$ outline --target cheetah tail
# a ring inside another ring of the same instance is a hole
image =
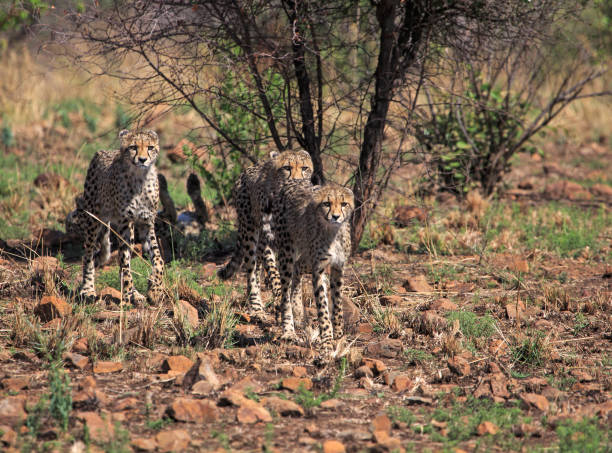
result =
[[[221,269],[217,272],[217,276],[222,280],[226,280],[234,276],[239,269],[242,263],[243,259],[243,255],[242,248],[238,247],[232,256],[229,262]]]

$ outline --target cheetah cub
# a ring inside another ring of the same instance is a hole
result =
[[[259,278],[260,268],[258,257],[262,257],[264,267],[269,276],[275,299],[280,292],[280,282],[274,253],[270,246],[273,240],[270,224],[272,204],[282,183],[287,180],[304,180],[309,182],[313,171],[313,164],[309,154],[303,150],[279,152],[271,152],[269,160],[246,169],[240,176],[234,188],[234,197],[238,223],[238,242],[235,253],[225,267],[218,271],[218,275],[223,281],[233,276],[244,260],[247,274],[247,292],[251,311],[256,315],[261,315],[265,310],[261,299]]]
[[[163,264],[156,238],[154,225],[159,197],[158,177],[155,163],[159,153],[159,142],[157,134],[153,131],[132,131],[124,130],[119,133],[120,150],[102,150],[97,152],[90,163],[87,173],[82,196],[77,197],[75,210],[68,217],[66,221],[67,231],[79,233],[84,239],[83,275],[80,293],[81,297],[95,297],[95,265],[103,265],[110,257],[110,222],[115,227],[120,236],[120,276],[122,283],[122,297],[124,302],[142,303],[145,299],[134,287],[130,269],[131,251],[134,240],[134,225],[146,232],[146,240],[152,264],[152,273],[149,279],[148,297],[151,302],[158,302],[163,294],[162,282],[163,274]]]
[[[312,186],[309,181],[286,181],[279,193],[273,215],[273,225],[279,264],[282,289],[281,293],[282,339],[295,339],[294,310],[302,311],[301,304],[296,304],[294,299],[301,293],[301,275],[307,272],[312,272],[313,293],[316,302],[323,353],[330,354],[332,347],[332,337],[338,338],[343,335],[343,318],[341,293],[344,265],[351,253],[350,218],[354,208],[354,197],[351,190],[335,184],[328,184],[321,186]],[[327,280],[324,273],[328,264],[330,268],[330,286],[332,306],[329,310]],[[333,329],[329,318],[332,311]]]

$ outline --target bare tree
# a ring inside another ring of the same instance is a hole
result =
[[[87,10],[66,16],[73,27],[55,33],[74,45],[73,59],[95,73],[111,75],[131,82],[133,100],[145,113],[148,107],[163,105],[172,108],[188,105],[218,137],[218,146],[253,160],[263,147],[271,144],[280,150],[292,147],[294,140],[311,154],[315,167],[314,182],[324,182],[323,155],[336,157],[349,165],[356,203],[352,232],[354,249],[358,245],[369,217],[385,187],[415,116],[408,114],[402,124],[388,115],[394,103],[412,113],[419,98],[419,89],[436,76],[446,58],[474,57],[486,48],[490,56],[512,44],[519,34],[535,47],[570,0],[377,0],[366,1],[332,0],[324,2],[312,0],[141,0],[133,2],[115,1],[110,8],[91,5]],[[385,145],[385,132],[397,125],[401,138]]]

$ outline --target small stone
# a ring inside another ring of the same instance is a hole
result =
[[[88,341],[86,337],[82,337],[78,339],[73,343],[72,350],[77,353],[83,354],[87,354],[88,352]]]
[[[33,259],[30,263],[32,272],[37,273],[42,273],[46,271],[53,271],[59,268],[59,262],[57,258],[50,256],[40,256]]]
[[[176,304],[174,313],[175,319],[179,320],[183,320],[183,322],[187,322],[189,326],[193,329],[197,328],[199,321],[198,312],[196,308],[188,302],[184,300],[179,300]]]
[[[104,419],[95,412],[77,412],[77,418],[82,420],[88,428],[90,437],[93,441],[102,443],[103,442],[107,442],[110,438],[114,437],[115,431],[109,415]]]
[[[296,392],[301,385],[306,390],[311,390],[313,386],[311,379],[307,378],[288,377],[281,381],[281,386],[282,388]]]
[[[267,423],[272,422],[272,418],[270,414],[261,404],[249,399],[245,399],[239,408],[237,414],[237,420],[242,423],[249,424],[256,423],[260,421]]]
[[[362,360],[362,364],[368,367],[377,375],[381,374],[387,371],[387,367],[385,363],[383,361],[376,359],[367,358],[363,358]]]
[[[14,426],[20,424],[26,417],[25,406],[23,397],[17,396],[12,396],[0,400],[0,425],[5,425]]]
[[[591,186],[590,190],[593,195],[602,197],[607,198],[612,198],[612,188],[608,185],[600,183],[598,183]]]
[[[274,397],[267,397],[262,399],[261,404],[267,408],[283,416],[289,416],[296,417],[304,415],[304,411],[302,407],[296,403],[292,401],[272,396]]]
[[[217,411],[216,406],[212,401],[200,399],[193,399],[180,397],[175,399],[167,409],[167,412],[169,416],[178,421],[200,423],[208,423],[216,421],[217,417]]]
[[[162,364],[162,372],[167,373],[169,370],[181,373],[185,373],[190,370],[194,363],[192,360],[182,355],[172,356],[166,358]]]
[[[529,272],[529,267],[528,262],[524,259],[519,258],[517,257],[513,257],[510,262],[508,266],[509,269],[514,272],[527,273]]]
[[[323,453],[345,453],[346,451],[344,445],[340,442],[336,440],[326,440],[323,444]]]
[[[372,334],[373,332],[373,328],[371,324],[367,323],[359,323],[357,327],[357,333],[362,334]]]
[[[403,228],[408,227],[411,223],[416,222],[423,222],[426,220],[427,216],[426,212],[422,209],[418,207],[414,206],[396,206],[393,213],[393,217],[396,224],[399,228]]]
[[[508,398],[511,396],[507,389],[507,378],[501,373],[496,373],[491,376],[490,380],[491,388],[493,395],[502,398]]]
[[[303,377],[307,375],[307,371],[305,367],[301,366],[295,366],[294,368],[293,366],[292,372],[293,376],[299,378]]]
[[[131,445],[135,450],[140,451],[154,451],[157,447],[157,443],[154,438],[149,438],[137,437],[131,439]]]
[[[512,302],[505,305],[506,312],[508,319],[514,319],[523,317],[525,312],[525,306],[523,302],[519,300],[518,302]],[[518,312],[517,310],[518,307]]]
[[[409,377],[404,375],[397,375],[393,381],[391,388],[396,392],[401,392],[407,389],[411,386],[412,383]]]
[[[393,295],[384,295],[380,296],[379,301],[382,306],[398,306],[403,304],[404,300],[401,296],[392,294]]]
[[[499,427],[493,423],[489,421],[484,421],[478,425],[477,430],[478,435],[482,436],[486,434],[489,434],[494,435],[499,431]]]
[[[320,406],[323,409],[331,410],[335,410],[342,406],[342,401],[338,399],[334,398],[330,399],[322,402]]]
[[[3,444],[9,446],[13,445],[17,441],[18,435],[10,426],[2,425],[0,427],[0,433],[3,433],[0,437],[0,444]]]
[[[380,414],[372,420],[371,427],[371,432],[381,432],[390,433],[392,425],[391,421],[386,414]]]
[[[77,353],[64,353],[63,358],[67,363],[67,364],[79,369],[82,370],[86,367],[89,361],[88,357],[82,355]]]
[[[575,369],[570,372],[570,373],[573,377],[577,378],[580,382],[590,382],[594,380],[594,379],[591,375],[584,371],[576,369]]]
[[[454,373],[460,376],[467,376],[470,374],[471,370],[470,366],[466,359],[462,357],[457,356],[452,358],[448,359],[447,364],[449,369]]]
[[[33,312],[44,322],[47,322],[55,318],[63,317],[72,312],[72,306],[62,299],[54,296],[44,296]]]
[[[214,391],[215,387],[210,382],[203,380],[197,382],[192,386],[191,391],[193,394],[197,395],[201,395],[203,396],[208,395]]]
[[[363,353],[369,356],[377,356],[385,358],[396,358],[402,353],[403,349],[403,344],[401,340],[397,339],[386,338],[382,340],[368,344]]]
[[[94,365],[93,370],[95,374],[103,374],[117,372],[123,370],[123,365],[121,362],[103,361],[99,361]]]
[[[426,277],[422,274],[410,277],[404,282],[403,286],[407,291],[414,292],[432,292],[433,288],[428,284]]]
[[[114,288],[110,287],[106,287],[100,291],[100,296],[103,301],[107,302],[111,302],[116,304],[120,304],[121,300],[121,292],[118,290]]]
[[[243,395],[241,391],[229,389],[221,393],[219,403],[221,405],[226,405],[241,406],[247,398]]]
[[[140,405],[142,401],[134,397],[127,397],[120,400],[115,403],[115,410],[119,411],[123,411],[127,410],[134,409]]]
[[[191,438],[187,431],[179,429],[168,431],[164,431],[157,434],[155,438],[159,451],[164,453],[171,452],[180,452],[186,450],[191,441]]]
[[[364,365],[355,370],[354,375],[356,379],[361,379],[359,378],[365,377],[372,378],[374,375],[373,371],[368,366]]]
[[[454,303],[448,299],[444,298],[435,301],[431,303],[430,308],[430,309],[434,310],[443,311],[453,311],[458,310],[458,306]]]
[[[524,403],[525,402],[528,406],[532,406],[544,412],[548,411],[549,407],[549,401],[544,396],[533,393],[522,393],[518,395]]]
[[[16,377],[12,378],[6,378],[1,380],[2,388],[8,391],[17,392],[28,387],[29,383],[29,379],[25,377]]]

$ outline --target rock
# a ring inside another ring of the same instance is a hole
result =
[[[253,379],[252,376],[246,376],[234,384],[230,388],[233,390],[239,391],[239,392],[243,393],[248,390],[257,393],[264,391],[264,387]]]
[[[403,448],[401,446],[401,440],[397,438],[390,437],[389,433],[385,432],[377,432],[379,431],[373,433],[374,439],[377,444],[383,447],[384,451],[397,452],[399,453],[403,451]]]
[[[377,356],[387,358],[395,358],[402,354],[403,349],[403,345],[401,340],[388,338],[374,343],[369,343],[365,349],[364,354],[367,354],[369,356]]]
[[[214,391],[215,391],[215,388],[210,382],[203,380],[195,383],[191,388],[191,392],[196,395],[201,395],[203,396],[208,395]]]
[[[393,295],[384,295],[380,296],[379,301],[382,306],[398,306],[403,304],[404,300],[401,296],[392,294]]]
[[[237,413],[237,420],[242,423],[249,424],[256,423],[260,421],[265,423],[272,422],[273,419],[267,409],[264,408],[261,404],[249,399],[245,399],[240,406]]]
[[[346,451],[344,445],[340,442],[336,440],[326,440],[323,444],[323,453],[345,453]]]
[[[107,443],[110,439],[114,437],[115,433],[113,425],[111,422],[111,417],[107,415],[104,419],[95,412],[78,412],[76,417],[84,422],[88,429],[91,440],[100,443]]]
[[[103,361],[98,361],[93,365],[93,370],[95,374],[104,374],[116,372],[123,370],[123,365],[121,362]]]
[[[422,274],[416,276],[410,277],[404,282],[403,286],[407,291],[412,292],[432,292],[433,288],[428,284],[426,277]]]
[[[499,431],[499,427],[493,423],[489,421],[484,421],[478,425],[477,430],[478,435],[482,436],[486,434],[489,434],[494,435]]]
[[[464,357],[455,356],[455,357],[448,359],[447,363],[448,367],[451,371],[459,376],[467,376],[471,373],[470,365]]]
[[[17,392],[28,387],[29,385],[29,378],[25,377],[15,377],[13,378],[6,378],[1,380],[2,388],[7,391],[12,392]]]
[[[527,273],[529,272],[529,266],[527,261],[518,257],[513,257],[510,262],[508,266],[508,269],[514,272]]]
[[[435,301],[431,303],[430,308],[431,310],[446,311],[453,311],[458,310],[458,306],[454,303],[448,299],[444,298]]]
[[[62,299],[54,296],[44,296],[33,312],[40,318],[42,322],[47,322],[55,318],[63,317],[72,312],[72,306]]]
[[[392,425],[390,418],[385,414],[383,413],[378,415],[372,420],[371,425],[371,432],[381,432],[390,433]]]
[[[166,411],[169,416],[175,420],[184,422],[205,423],[210,423],[216,421],[217,417],[217,410],[216,406],[212,401],[203,399],[194,399],[179,397],[172,402],[168,407]]]
[[[16,432],[9,426],[4,425],[0,425],[0,433],[3,433],[0,437],[0,445],[3,444],[7,446],[14,445],[17,440],[18,436]]]
[[[278,397],[273,396],[271,397],[267,397],[262,399],[261,404],[268,409],[273,411],[282,416],[291,416],[295,417],[304,415],[304,411],[302,407],[296,403],[292,401],[283,399]]]
[[[506,304],[505,308],[508,319],[517,319],[517,317],[520,319],[524,317],[525,309],[525,305],[520,299],[517,304],[517,301]],[[518,312],[517,310],[518,307]]]
[[[383,373],[387,370],[387,366],[380,360],[369,358],[364,357],[362,360],[362,365],[367,367],[376,375],[382,374]]]
[[[507,389],[507,384],[508,382],[506,377],[501,373],[498,373],[491,375],[490,379],[491,390],[494,396],[507,399],[511,396]]]
[[[106,302],[111,302],[116,304],[120,304],[121,300],[121,292],[118,290],[114,288],[110,287],[105,287],[105,288],[101,290],[99,294],[102,300]]]
[[[174,429],[176,430],[164,431],[158,433],[155,438],[159,451],[164,453],[171,452],[180,452],[186,450],[191,441],[191,438],[187,431],[180,429]]]
[[[322,402],[320,406],[322,409],[333,410],[338,409],[343,404],[341,400],[334,398],[330,399]]]
[[[152,438],[137,437],[131,439],[131,446],[137,451],[153,451],[157,448],[157,444],[156,440]]]
[[[76,352],[77,353],[84,354],[88,353],[88,342],[87,338],[83,337],[82,337],[78,339],[73,343],[72,350]]]
[[[532,406],[544,412],[548,411],[550,405],[548,400],[544,396],[533,393],[520,393],[519,396],[523,402],[527,404],[528,406]]]
[[[205,391],[208,393],[221,387],[221,382],[208,360],[203,361],[199,356],[198,358],[191,368],[185,373],[182,384],[184,388],[194,388],[195,385],[201,382],[205,382],[205,384],[200,384],[198,388],[198,392]]]
[[[306,390],[311,390],[313,386],[311,379],[307,378],[288,377],[281,381],[281,388],[289,390],[296,392],[301,385]]]
[[[367,323],[359,323],[357,327],[357,333],[362,334],[366,334],[366,335],[374,333],[373,332],[373,328],[371,324]]]
[[[294,368],[293,366],[292,372],[293,376],[299,378],[303,377],[307,375],[307,371],[305,367],[301,366],[295,366]]]
[[[56,173],[52,172],[46,172],[38,175],[34,180],[34,186],[40,188],[49,189],[55,191],[59,189],[60,187],[68,185],[68,181],[62,176]]]
[[[422,209],[415,206],[396,206],[393,212],[393,217],[396,224],[399,228],[403,228],[407,227],[412,223],[416,221],[420,222],[424,222],[426,220],[427,216],[426,212]]]
[[[123,411],[137,408],[141,403],[141,400],[138,399],[134,397],[126,397],[116,402],[114,407],[116,411]]]
[[[561,199],[566,198],[571,200],[592,199],[592,194],[576,182],[570,181],[560,181],[547,185],[544,191],[545,196],[551,199]]]
[[[578,369],[570,370],[570,374],[581,382],[590,382],[594,380],[594,379],[591,375],[584,371]]]
[[[355,370],[354,375],[356,379],[361,379],[359,378],[365,377],[372,378],[374,375],[373,371],[368,366],[364,365]]]
[[[345,332],[350,333],[355,333],[356,327],[358,325],[361,318],[361,312],[359,308],[354,304],[350,298],[346,297],[342,297],[343,310],[344,316],[344,320]]]
[[[33,259],[30,263],[31,269],[33,273],[43,273],[47,271],[55,271],[60,267],[59,262],[56,257],[48,256],[40,256]]]
[[[69,365],[82,370],[86,367],[89,362],[88,357],[82,355],[77,353],[65,353],[63,356],[64,361]]]
[[[179,300],[175,305],[175,309],[174,313],[175,319],[180,320],[187,323],[193,329],[197,328],[199,321],[198,312],[196,308],[188,302],[184,300]]]
[[[405,375],[397,375],[393,381],[391,388],[396,392],[401,392],[409,388],[412,384],[412,383],[409,377]]]
[[[192,360],[182,355],[177,356],[171,356],[166,358],[162,364],[161,372],[167,373],[170,371],[181,373],[187,373],[194,364]]]
[[[20,424],[26,417],[24,398],[22,397],[11,396],[0,400],[0,425],[5,425],[14,426]]]
[[[593,195],[602,197],[607,198],[612,198],[612,188],[608,185],[600,183],[598,183],[593,185],[590,189],[590,190]]]
[[[220,396],[219,405],[228,405],[241,406],[247,398],[243,395],[241,391],[229,389],[223,392]]]

